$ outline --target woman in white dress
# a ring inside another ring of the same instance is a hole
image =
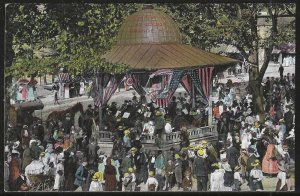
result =
[[[53,189],[56,190],[61,190],[63,188],[64,184],[64,166],[63,161],[64,161],[63,157],[58,157],[58,162],[56,166],[56,171],[54,185]]]
[[[85,87],[84,82],[80,82],[80,92],[79,93],[81,97],[85,92]]]
[[[69,89],[69,83],[66,83],[65,86],[65,97],[66,99],[70,98]]]
[[[224,191],[224,176],[225,170],[220,168],[220,164],[219,163],[215,163],[211,165],[214,170],[211,174],[210,179],[210,191]]]

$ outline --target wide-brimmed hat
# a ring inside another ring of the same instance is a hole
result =
[[[129,175],[130,174],[126,172],[125,174],[124,172],[124,177],[128,177]],[[150,175],[150,174],[149,173],[149,175]]]
[[[251,163],[251,166],[255,167],[259,165],[260,163],[258,159],[255,160],[255,161]]]
[[[137,151],[137,148],[133,147],[130,149],[130,151],[135,152]]]
[[[134,169],[132,168],[128,168],[128,172],[131,173],[133,173]]]
[[[196,116],[197,114],[197,112],[193,111],[191,111],[190,114],[192,116]]]
[[[179,154],[175,154],[175,159],[179,159],[180,157],[180,155]]]
[[[20,154],[20,152],[14,149],[12,150],[12,154]]]
[[[121,126],[118,126],[118,130],[124,130],[125,127]]]
[[[162,113],[159,111],[158,111],[154,114],[157,116],[162,116]]]
[[[284,123],[286,121],[284,119],[280,119],[279,122],[280,123]]]
[[[198,157],[199,156],[203,156],[204,154],[204,150],[203,149],[199,149],[197,152]]]
[[[289,149],[288,145],[284,144],[286,145],[282,145],[283,150],[288,150]]]
[[[45,152],[41,152],[40,155],[41,157],[45,156]]]
[[[238,164],[234,169],[234,171],[239,171],[241,168]]]
[[[92,178],[93,181],[97,181],[99,179],[94,175]]]
[[[127,135],[130,133],[130,130],[128,129],[124,131],[124,134]]]
[[[220,169],[220,164],[218,163],[213,163],[211,166],[216,169]]]
[[[25,129],[29,127],[27,125],[23,125],[24,130]]]
[[[154,176],[154,172],[152,171],[150,171],[149,174],[150,177],[153,177]]]

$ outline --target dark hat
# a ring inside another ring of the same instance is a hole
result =
[[[248,147],[248,152],[250,153],[254,153],[255,151],[255,149],[254,149],[250,147],[249,149]]]

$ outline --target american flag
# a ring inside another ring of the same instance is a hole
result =
[[[181,82],[182,85],[189,94],[191,94],[191,83],[189,75],[184,75]]]
[[[166,108],[169,103],[174,93],[178,87],[179,84],[185,72],[184,70],[174,70],[169,83],[168,89],[163,91],[157,98],[156,100],[156,104],[164,108],[165,106]]]
[[[141,77],[142,77],[141,73],[130,73],[126,75],[126,78],[131,78],[132,80],[132,86],[136,92],[140,95],[144,95],[143,96],[147,94],[147,93],[143,88],[141,85]]]
[[[60,73],[59,72],[58,77],[59,82],[65,82],[69,81],[69,73]]]
[[[201,78],[199,74],[199,69],[192,69],[194,70],[190,70],[189,69],[188,74],[191,78],[193,84],[197,90],[201,98],[205,98],[201,101],[203,101],[205,105],[206,104],[208,103],[205,95],[202,88],[201,82]]]
[[[209,100],[209,98],[211,91],[210,93],[210,88],[212,84],[211,85],[212,81],[212,74],[214,67],[204,67],[206,68],[201,68],[198,70],[199,74],[200,79],[201,77],[202,88],[207,100]]]
[[[123,77],[123,75],[118,75],[102,74],[104,75],[103,78],[99,77],[98,80],[98,86],[95,79],[93,82],[93,97],[94,103],[97,107],[106,105],[109,100],[116,90]],[[103,93],[102,97],[100,94],[101,87],[103,83],[103,89],[102,87]]]

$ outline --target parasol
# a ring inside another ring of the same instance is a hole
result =
[[[18,80],[18,84],[21,85],[30,83],[29,82],[29,80],[22,78]]]

